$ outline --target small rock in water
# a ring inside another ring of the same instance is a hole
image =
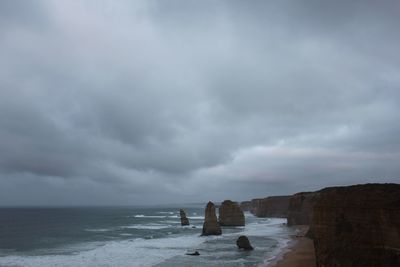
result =
[[[192,253],[186,253],[186,255],[197,256],[199,256],[201,254],[197,251],[196,251]]]
[[[247,238],[248,237],[243,235],[241,236],[237,239],[236,243],[239,249],[249,250],[253,250],[254,249],[251,245],[249,239]]]

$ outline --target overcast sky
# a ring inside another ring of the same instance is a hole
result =
[[[319,189],[325,186],[372,182],[400,182],[400,1],[323,1],[319,0],[235,1],[146,0],[142,1],[43,1],[1,0],[0,5],[0,205],[91,205],[146,204],[215,201],[226,199],[240,200]]]

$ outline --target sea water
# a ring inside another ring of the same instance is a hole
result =
[[[159,267],[176,266],[264,266],[277,255],[288,242],[291,230],[283,225],[287,220],[271,218],[258,218],[246,212],[246,227],[224,227],[222,236],[201,236],[205,204],[186,205],[177,206],[130,207],[44,208],[0,208],[0,266],[16,267],[21,266],[132,266],[155,266]],[[236,239],[243,234],[248,236],[255,250],[251,251],[239,251],[236,246]],[[184,208],[190,221],[191,225],[182,227],[180,223],[179,208]],[[184,254],[197,251],[201,256],[189,256]]]

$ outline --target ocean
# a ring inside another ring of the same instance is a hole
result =
[[[270,218],[258,218],[246,212],[246,227],[224,227],[222,236],[200,236],[204,217],[205,204],[190,204],[192,205],[139,207],[117,207],[13,208],[0,208],[0,267],[33,266],[116,266],[120,267],[129,266],[155,266],[160,267],[195,266],[264,266],[284,248],[289,241],[289,235],[293,234],[290,229],[284,226],[286,219]],[[242,234],[247,235],[255,249],[254,251],[239,251],[236,246],[236,239]],[[180,227],[179,208],[184,208],[190,221],[191,226]],[[184,254],[198,250],[201,256],[189,256]]]

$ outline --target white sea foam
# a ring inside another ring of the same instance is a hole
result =
[[[146,215],[141,214],[133,216],[136,218],[161,218],[174,217],[172,216],[153,215]]]
[[[277,244],[273,250],[269,253],[268,257],[264,259],[263,265],[268,266],[273,262],[280,253],[286,249],[290,241],[290,237],[289,234],[292,230],[283,226],[284,223],[286,223],[286,219],[278,218],[270,218],[266,219],[263,219],[256,222],[250,224],[245,227],[243,234],[251,236],[267,236],[277,241]]]
[[[244,228],[243,234],[247,235],[258,236],[273,236],[277,234],[283,230],[278,226],[280,226],[284,224],[282,223],[286,223],[286,219],[274,218],[269,218],[267,219],[263,219],[260,221],[255,222],[247,224]]]
[[[169,228],[173,227],[175,227],[171,225],[155,224],[135,224],[137,225],[121,226],[121,228],[135,229],[144,230],[148,229],[149,230],[153,230]]]
[[[165,220],[162,222],[166,223],[171,224],[180,224],[180,221],[178,220]]]
[[[86,243],[87,249],[80,247],[79,252],[73,254],[25,256],[20,256],[12,255],[0,257],[0,266],[22,266],[26,267],[49,266],[65,267],[74,266],[78,267],[85,266],[119,266],[123,267],[134,266],[143,267],[152,266],[163,262],[168,259],[176,256],[183,255],[188,251],[194,250],[200,247],[201,243],[221,239],[228,237],[231,238],[240,234],[244,234],[250,236],[266,236],[277,240],[278,244],[269,255],[264,263],[267,263],[280,252],[286,246],[289,239],[286,228],[281,225],[286,220],[278,219],[257,219],[256,221],[250,222],[244,227],[240,227],[240,233],[225,233],[221,236],[213,236],[201,237],[197,234],[184,235],[176,237],[170,237],[147,239],[138,239],[111,241],[99,244]],[[124,226],[123,228],[147,229],[156,230],[171,227],[176,228],[176,225],[156,223],[142,224]],[[107,230],[105,229],[88,229],[91,230]],[[244,259],[237,259],[237,261],[244,261]],[[220,251],[221,255],[226,252]],[[222,242],[221,246],[226,246]],[[80,244],[81,247],[86,244]]]
[[[204,216],[190,216],[187,218],[194,220],[204,220]]]
[[[277,258],[279,255],[280,254],[286,250],[289,244],[290,240],[285,238],[281,238],[283,239],[278,239],[278,244],[268,257],[264,259],[263,264],[263,265],[268,266],[269,266],[277,261]]]
[[[111,228],[101,228],[95,229],[87,228],[89,229],[85,229],[85,231],[94,232],[106,232],[114,230]]]
[[[121,233],[120,236],[132,236],[132,234],[126,233]]]
[[[180,216],[176,215],[172,215],[175,213],[163,213],[165,214],[169,214],[168,215],[146,215],[140,214],[132,216],[135,218],[180,218]],[[194,218],[198,219],[197,218],[197,217],[192,217]],[[161,212],[157,212],[159,213],[161,214]],[[191,217],[187,217],[190,218],[191,218]]]
[[[197,235],[190,236],[172,237],[157,239],[139,239],[120,241],[110,241],[104,245],[88,251],[83,251],[79,253],[71,255],[56,255],[34,256],[10,256],[0,257],[0,266],[16,266],[37,267],[50,266],[65,267],[74,266],[78,267],[83,266],[115,266],[126,267],[131,266],[145,267],[154,265],[162,262],[167,259],[177,255],[183,255],[189,249],[195,247],[205,241]]]

